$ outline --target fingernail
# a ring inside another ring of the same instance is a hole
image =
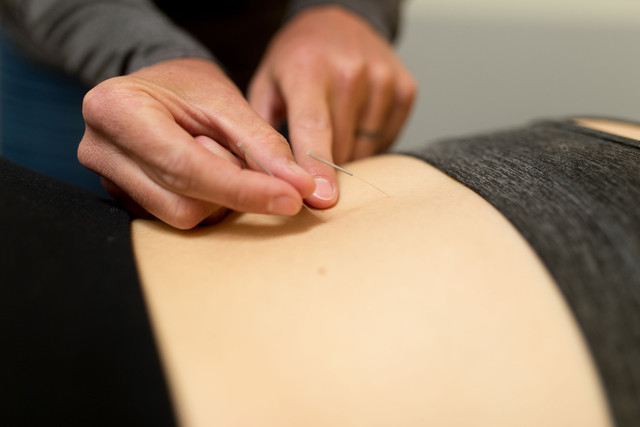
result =
[[[313,194],[316,198],[323,200],[330,200],[336,197],[336,190],[330,182],[326,179],[322,177],[315,177],[316,188]]]
[[[269,201],[268,208],[269,213],[280,215],[294,215],[298,212],[300,208],[300,204],[294,199],[290,197],[286,196],[278,196],[273,198]]]

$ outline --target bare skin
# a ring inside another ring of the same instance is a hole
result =
[[[590,118],[579,118],[574,120],[575,123],[582,126],[622,136],[633,139],[640,140],[640,126],[630,123],[604,119]]]
[[[216,65],[200,59],[187,58],[165,61],[128,75],[107,80],[87,93],[82,109],[87,129],[77,152],[81,163],[103,176],[106,189],[133,210],[145,211],[177,228],[191,228],[205,220],[216,221],[228,209],[247,212],[293,215],[299,211],[304,200],[316,209],[334,206],[339,197],[335,171],[330,167],[308,160],[306,151],[311,150],[326,158],[342,162],[384,151],[397,135],[410,110],[416,91],[415,82],[386,41],[365,21],[345,9],[333,5],[308,9],[289,21],[274,38],[252,83],[248,101]],[[293,154],[283,138],[273,127],[284,118],[288,118]],[[238,147],[239,142],[275,175],[270,177]],[[369,133],[356,138],[358,128],[381,134],[373,139]]]
[[[379,156],[349,164],[348,168],[390,194],[389,198],[357,179],[339,174],[343,198],[332,210],[303,211],[294,217],[233,213],[216,225],[183,232],[154,221],[135,220],[132,227],[135,252],[152,320],[180,419],[185,426],[426,426],[608,426],[612,425],[595,369],[577,325],[551,277],[528,244],[500,213],[475,193],[420,160],[402,156]]]

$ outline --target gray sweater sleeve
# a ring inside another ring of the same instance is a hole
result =
[[[288,16],[292,16],[302,10],[308,7],[331,4],[336,4],[344,7],[361,16],[365,19],[386,38],[392,40],[397,36],[400,14],[400,7],[403,0],[292,0],[289,7]]]
[[[180,57],[198,57],[214,60],[212,54],[190,35],[175,25],[149,0],[0,0],[0,14],[3,26],[15,42],[37,59],[78,77],[85,83],[92,85],[107,78],[128,73],[163,60]]]
[[[216,61],[213,54],[186,31],[175,24],[149,0],[0,0],[0,17],[3,27],[20,47],[42,62],[76,76],[86,84],[93,85],[110,77],[126,74],[164,60],[182,57],[197,57]],[[339,4],[362,16],[387,38],[393,38],[397,30],[400,0],[294,0],[289,2],[288,16],[290,17],[306,8],[326,4]]]

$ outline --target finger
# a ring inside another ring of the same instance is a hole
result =
[[[152,219],[154,217],[124,191],[112,181],[104,177],[101,177],[101,182],[103,187],[111,197],[115,200],[132,215],[136,218]]]
[[[171,193],[156,185],[145,176],[130,159],[119,160],[118,174],[113,178],[123,184],[119,184],[105,177],[101,178],[103,186],[108,193],[113,198],[135,217],[148,219],[157,218],[177,228],[188,229],[202,223],[212,224],[222,219],[229,210],[223,206],[194,199],[190,200]],[[128,185],[125,183],[133,183],[137,191],[125,190],[119,185]],[[177,203],[185,211],[183,212],[173,208]],[[146,203],[146,197],[153,201],[158,201],[157,206],[153,203]],[[142,204],[148,206],[143,208]]]
[[[221,205],[235,210],[288,215],[293,215],[300,209],[302,201],[300,194],[287,182],[252,171],[241,169],[238,165],[217,156],[199,144],[177,125],[163,117],[161,112],[156,111],[157,118],[147,110],[141,129],[147,130],[136,135],[135,141],[119,141],[128,151],[121,149],[119,153],[107,141],[100,146],[100,138],[84,138],[79,151],[93,153],[85,156],[85,165],[111,180],[135,201],[155,216],[170,224],[180,228],[190,228],[211,214],[211,204]]]
[[[115,200],[135,218],[149,219],[158,218],[154,216],[146,210],[134,200],[123,190],[114,183],[106,178],[102,177],[101,180],[103,186],[110,196]],[[224,218],[230,210],[224,207],[214,204],[210,204],[209,208],[205,210],[210,212],[207,216],[201,220],[197,220],[197,224],[205,224],[210,225],[218,222]],[[188,224],[184,228],[191,228]]]
[[[388,147],[383,140],[383,131],[387,125],[393,104],[394,90],[394,76],[389,68],[381,66],[372,72],[370,79],[369,99],[363,111],[355,133],[356,140],[353,155],[354,159],[358,159],[370,156],[382,151]]]
[[[145,210],[155,217],[172,226],[182,229],[189,229],[201,223],[211,224],[223,218],[230,209],[215,203],[209,202],[188,197],[169,191],[148,178],[136,165],[132,163],[122,167],[121,178],[117,178],[120,184],[113,183],[110,194],[125,204],[126,209],[132,209],[132,204],[143,204]],[[113,194],[113,187],[123,185],[123,189],[116,190],[121,194]],[[134,185],[137,192],[133,189]]]
[[[251,82],[248,91],[248,99],[249,103],[254,110],[275,129],[279,129],[283,122],[286,115],[286,107],[281,95],[274,81],[268,76],[266,72],[259,71]]]
[[[193,138],[199,144],[215,155],[232,163],[240,167],[244,167],[244,166],[240,159],[220,144],[207,136],[203,135],[199,135]]]
[[[154,217],[130,196],[112,181],[102,176],[101,180],[103,186],[110,196],[116,200],[128,211],[135,217],[140,218],[150,218]],[[196,136],[194,140],[219,157],[239,166],[243,167],[239,159],[219,144],[206,136]],[[195,212],[208,212],[207,217],[198,222],[208,224],[212,224],[220,221],[230,210],[217,204],[203,202],[202,209],[196,209]]]
[[[171,192],[187,197],[219,204],[235,210],[267,213],[273,200],[279,196],[288,197],[293,205],[300,207],[301,197],[294,187],[282,180],[266,176],[264,174],[242,169],[237,165],[215,155],[201,145],[196,143],[192,137],[181,128],[166,118],[162,111],[157,111],[157,115],[149,112],[146,118],[148,131],[140,136],[136,144],[131,144],[132,154],[145,173],[158,184]],[[285,143],[275,142],[279,157],[293,158]],[[272,213],[293,214],[292,208]],[[265,143],[261,148],[265,150],[272,149],[274,144]],[[273,138],[283,138],[274,131],[268,128]],[[257,143],[257,138],[247,138],[252,143]]]
[[[242,168],[246,168],[247,167],[246,163],[234,155],[221,145],[212,139],[203,135],[199,135],[194,138],[196,142],[206,148],[215,155],[232,163]],[[220,206],[206,218],[201,222],[204,224],[210,225],[218,222],[224,218],[230,210],[221,206]]]
[[[389,147],[395,141],[410,113],[416,96],[417,86],[412,76],[406,71],[402,73],[402,77],[398,79],[395,86],[392,107],[386,126],[384,127],[382,139],[385,149]]]
[[[292,186],[298,191],[300,197],[307,197],[313,192],[315,185],[312,176],[297,164],[290,147],[286,139],[261,118],[247,104],[218,124],[224,135],[227,148],[231,150],[253,170],[262,173],[267,171],[275,177],[279,178]]]
[[[297,213],[301,206],[301,201],[295,199],[296,192],[288,196],[277,195],[269,196],[269,188],[261,187],[238,190],[238,199],[231,199],[227,201],[213,202],[186,196],[167,189],[152,179],[133,161],[124,162],[120,161],[118,174],[112,178],[116,185],[122,189],[131,199],[157,218],[177,228],[186,229],[192,228],[204,221],[210,223],[223,216],[228,208],[239,211],[291,215]],[[259,184],[263,184],[263,178],[272,179],[251,171],[239,170],[258,178]],[[247,194],[252,196],[254,192],[266,196],[259,199],[242,195]]]
[[[177,124],[190,139],[190,135],[206,135],[236,154],[239,158],[244,159],[244,154],[237,148],[237,143],[242,142],[253,151],[258,158],[272,170],[275,176],[289,183],[304,197],[312,193],[314,186],[313,179],[302,169],[297,166],[287,141],[253,110],[237,88],[215,67],[197,61],[190,64],[178,64],[182,67],[190,65],[189,69],[179,68],[180,72],[196,73],[197,79],[189,78],[184,87],[179,87],[178,95],[185,89],[189,96],[175,96],[171,91],[168,95],[154,86],[147,90],[153,92],[152,101],[147,102],[158,108],[165,108],[165,115],[156,119],[152,125],[161,126],[155,131],[158,137],[167,140],[169,145],[178,148],[174,142],[179,141],[161,133],[162,126],[170,126],[169,122]],[[122,109],[131,108],[130,103],[114,98],[112,93],[107,92],[111,106],[122,104]],[[157,70],[150,77],[167,85],[166,74]],[[140,123],[135,121],[122,126],[149,130],[150,126],[145,123]],[[154,156],[156,139],[146,148],[152,150],[146,154],[141,154],[141,158]],[[200,81],[207,86],[199,90],[193,86],[193,81]],[[198,74],[199,67],[204,67],[205,74]],[[171,158],[173,154],[169,152],[169,161],[176,160]],[[150,107],[144,103],[145,111]],[[161,99],[160,107],[156,98]],[[120,122],[122,118],[118,117],[116,121]],[[253,163],[252,168],[258,170]]]
[[[336,76],[334,82],[331,110],[333,129],[333,157],[336,163],[341,164],[353,159],[353,155],[355,143],[355,134],[359,119],[367,98],[369,84],[364,63],[354,61],[353,63],[341,64],[340,70]]]
[[[163,189],[174,195],[178,196],[178,200],[168,200],[169,204],[188,203],[182,198],[200,200],[217,204],[239,211],[291,215],[295,214],[301,207],[302,199],[297,190],[285,181],[252,170],[244,169],[211,153],[206,149],[196,144],[179,147],[174,146],[158,147],[158,157],[149,162],[139,159],[136,163],[140,165],[142,171]],[[156,210],[163,208],[154,201],[155,208],[149,202],[149,208]],[[155,191],[157,199],[167,199],[167,196]],[[148,187],[149,195],[154,190]],[[180,212],[187,210],[180,208]]]
[[[324,78],[306,74],[307,79],[298,77],[283,82],[282,91],[287,105],[289,130],[293,152],[300,166],[314,177],[315,188],[312,194],[305,198],[307,203],[317,208],[328,208],[336,204],[339,196],[335,171],[332,167],[322,163],[305,154],[309,151],[326,159],[333,161],[332,150],[333,134],[329,104],[329,86]],[[296,76],[306,75],[301,73]]]

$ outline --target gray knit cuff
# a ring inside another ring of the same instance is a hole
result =
[[[205,59],[217,63],[217,59],[213,56],[211,52],[197,41],[189,36],[183,38],[178,36],[176,31],[176,37],[175,44],[169,45],[155,46],[151,45],[138,49],[135,54],[131,55],[128,61],[122,64],[122,74],[128,74],[151,65],[167,60],[182,58],[196,58]]]
[[[393,40],[397,36],[399,23],[401,0],[292,0],[287,13],[287,20],[308,7],[327,5],[336,5],[341,6],[359,15],[365,19],[388,40]]]

